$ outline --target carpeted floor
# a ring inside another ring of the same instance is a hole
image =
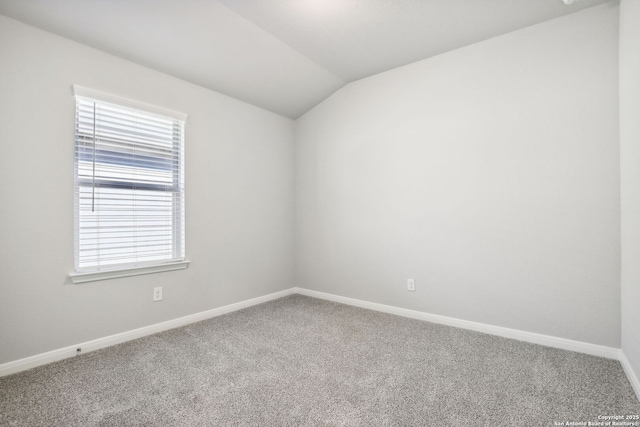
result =
[[[451,426],[552,426],[561,423],[598,421],[598,415],[640,414],[640,406],[619,362],[357,308],[298,295],[292,296],[6,377],[0,379],[0,426]]]

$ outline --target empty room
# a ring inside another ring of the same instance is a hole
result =
[[[0,426],[640,426],[640,0],[0,0]]]

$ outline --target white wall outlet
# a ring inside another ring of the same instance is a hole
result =
[[[407,279],[407,290],[410,291],[415,291],[415,280],[410,278],[411,279]]]
[[[153,291],[153,300],[154,302],[159,301],[161,301],[163,297],[162,294],[163,287],[155,287]]]

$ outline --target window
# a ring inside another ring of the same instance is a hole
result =
[[[181,268],[185,268],[184,155],[184,131],[185,115],[121,99],[74,85],[76,100],[75,134],[75,274],[71,274],[73,281],[78,282]]]

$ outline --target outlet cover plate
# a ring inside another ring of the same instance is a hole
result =
[[[155,287],[153,291],[153,300],[154,302],[161,301],[163,297],[162,294],[163,287]]]

